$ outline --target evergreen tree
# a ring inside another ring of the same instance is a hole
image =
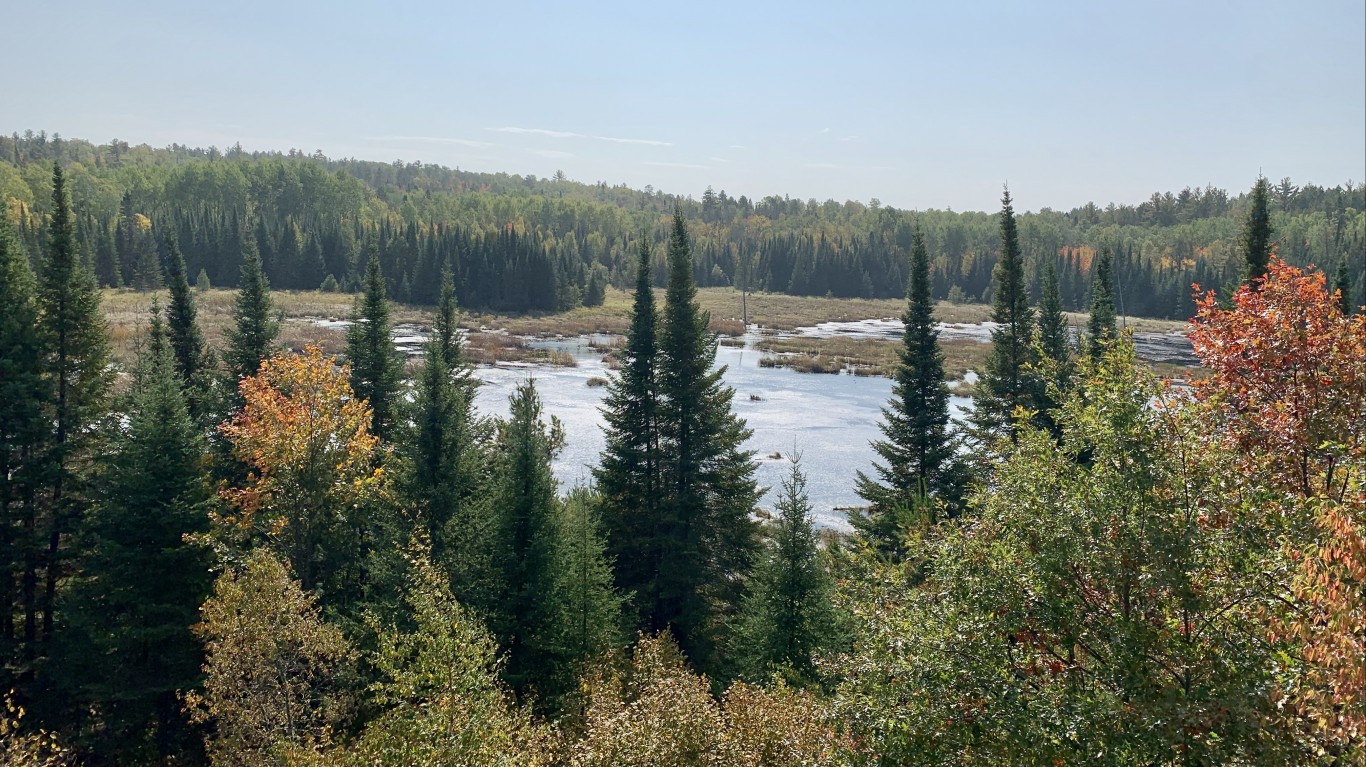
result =
[[[1339,262],[1334,279],[1333,289],[1337,291],[1339,307],[1344,315],[1352,314],[1351,285],[1347,260],[1345,258]]]
[[[432,334],[425,347],[423,370],[418,378],[414,403],[415,431],[409,447],[410,476],[407,488],[411,507],[420,509],[431,544],[433,557],[452,578],[462,600],[474,607],[489,608],[487,593],[491,569],[489,516],[483,500],[488,433],[473,411],[473,397],[478,384],[463,356],[463,346],[458,332],[454,288],[447,273]]]
[[[235,392],[239,380],[258,374],[262,361],[271,356],[276,346],[276,340],[279,330],[279,319],[272,305],[269,283],[263,271],[261,259],[254,237],[248,231],[243,237],[242,265],[238,291],[234,305],[234,326],[228,330],[228,349],[225,360],[230,384]]]
[[[810,684],[816,678],[814,659],[821,652],[833,648],[837,624],[832,603],[833,582],[821,563],[817,535],[813,527],[805,476],[800,467],[800,456],[794,456],[777,502],[778,518],[768,531],[769,544],[756,567],[731,643],[741,678],[755,682],[764,681],[776,670],[789,675],[794,682]]]
[[[0,491],[0,610],[4,610],[0,623],[0,687],[11,689],[15,681],[8,672],[19,665],[19,639],[33,640],[33,624],[16,626],[16,616],[34,617],[38,547],[35,532],[39,488],[42,483],[42,449],[48,435],[45,413],[49,413],[48,388],[40,373],[45,351],[39,330],[35,280],[26,255],[12,233],[8,220],[0,215],[0,308],[0,390]]]
[[[167,309],[167,335],[173,353],[175,368],[185,392],[186,404],[195,421],[204,425],[211,419],[209,412],[213,372],[216,364],[197,322],[197,308],[187,280],[185,264],[175,236],[172,232],[164,240],[166,273],[170,296],[170,303]]]
[[[47,255],[43,265],[38,292],[39,324],[46,353],[41,368],[50,388],[48,419],[52,429],[48,449],[50,468],[47,485],[49,506],[43,593],[40,602],[43,637],[51,637],[57,584],[63,573],[63,543],[85,503],[82,486],[95,437],[91,426],[106,414],[106,399],[111,382],[107,331],[100,307],[100,294],[92,275],[77,252],[70,203],[61,166],[53,165],[53,201]]]
[[[178,693],[196,687],[203,655],[190,627],[198,620],[198,607],[210,592],[209,552],[185,537],[207,531],[210,492],[201,469],[205,443],[187,408],[171,345],[167,343],[158,308],[154,307],[151,335],[139,361],[125,408],[126,424],[101,475],[95,510],[80,527],[81,568],[65,600],[65,635],[58,669],[82,710],[93,710],[101,727],[93,736],[98,753],[134,762],[160,761],[193,746]]]
[[[201,268],[196,278],[195,287],[198,292],[206,292],[212,288],[209,277],[206,268]]]
[[[1003,195],[1001,217],[1002,254],[993,272],[993,305],[992,320],[999,326],[992,331],[992,347],[984,373],[978,381],[972,419],[976,440],[986,442],[997,436],[1008,435],[1015,440],[1014,412],[1017,407],[1033,408],[1037,384],[1029,367],[1036,361],[1031,339],[1034,327],[1034,313],[1030,307],[1016,223],[1008,189]]]
[[[1118,334],[1113,288],[1111,252],[1106,248],[1101,250],[1097,258],[1092,285],[1090,308],[1087,330],[1087,348],[1089,356],[1094,360],[1099,359],[1103,354],[1108,341],[1117,338]]]
[[[543,674],[563,661],[556,651],[556,613],[558,606],[555,599],[558,502],[551,467],[558,424],[549,429],[542,420],[541,403],[533,382],[528,380],[518,385],[510,400],[510,415],[500,426],[498,450],[499,460],[495,469],[494,508],[498,522],[497,561],[501,563],[500,595],[492,624],[508,657],[504,678],[521,694],[528,693]]]
[[[651,624],[653,630],[671,629],[690,658],[704,669],[712,662],[717,629],[739,605],[743,586],[737,575],[749,572],[757,544],[757,530],[750,516],[761,494],[755,481],[753,455],[742,446],[752,433],[731,410],[733,391],[722,383],[723,368],[713,369],[717,341],[708,332],[708,316],[697,304],[690,245],[683,217],[676,210],[668,250],[669,278],[661,338],[659,375],[661,443],[664,460],[664,532]]]
[[[347,333],[347,355],[351,370],[351,385],[356,395],[369,402],[373,415],[372,432],[382,438],[389,438],[397,416],[396,411],[400,404],[401,368],[402,362],[392,342],[389,303],[385,296],[385,285],[377,255],[372,253],[368,262],[364,283],[364,292],[353,313],[352,322]]]
[[[547,693],[559,697],[573,690],[584,669],[583,664],[598,657],[618,643],[621,635],[622,600],[614,590],[612,571],[600,533],[595,511],[599,504],[589,491],[576,487],[560,505],[559,528],[556,547],[557,575],[555,602],[559,607],[559,646],[566,663],[552,675],[547,675]]]
[[[931,498],[941,501],[948,515],[956,515],[961,509],[965,483],[964,468],[956,458],[955,440],[949,433],[949,391],[944,379],[942,351],[939,346],[930,281],[929,260],[922,231],[918,227],[914,231],[902,344],[891,397],[879,427],[885,438],[872,444],[881,462],[874,465],[878,480],[859,472],[855,489],[871,506],[869,513],[851,516],[852,525],[886,552],[896,549],[900,529],[922,509],[930,512]]]
[[[620,356],[621,372],[611,378],[603,403],[606,443],[599,465],[593,472],[618,587],[625,593],[634,593],[638,610],[653,614],[665,525],[659,421],[657,314],[651,282],[651,248],[643,238],[639,248],[636,286],[631,323]]]
[[[1269,189],[1267,180],[1263,177],[1258,179],[1252,190],[1251,204],[1239,242],[1245,261],[1243,273],[1243,282],[1250,282],[1264,276],[1273,246],[1272,237],[1273,233],[1268,206]]]
[[[1047,430],[1056,437],[1061,437],[1061,430],[1053,415],[1060,403],[1054,395],[1066,390],[1070,384],[1072,361],[1072,348],[1069,328],[1063,309],[1055,266],[1050,262],[1045,271],[1038,313],[1038,364],[1035,400],[1038,407],[1037,425]]]

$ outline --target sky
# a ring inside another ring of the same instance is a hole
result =
[[[134,144],[321,150],[329,156],[434,163],[466,169],[621,183],[699,197],[708,185],[727,194],[869,201],[910,209],[994,210],[1007,182],[1019,210],[1142,202],[1155,192],[1209,184],[1236,192],[1250,188],[1258,175],[1327,185],[1366,180],[1366,4],[1360,0],[1123,2],[641,2],[255,2],[12,2],[0,15],[0,48],[11,63],[0,91],[0,131],[44,130],[103,143],[115,137]]]

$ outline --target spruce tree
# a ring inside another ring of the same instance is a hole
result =
[[[488,607],[487,586],[489,582],[491,534],[483,496],[489,434],[473,410],[473,398],[478,383],[464,359],[458,328],[453,284],[446,274],[432,335],[425,346],[424,366],[418,378],[414,404],[415,428],[408,452],[411,469],[407,488],[411,507],[419,509],[431,543],[433,558],[450,576],[460,598],[473,607]]]
[[[199,292],[206,292],[212,288],[206,268],[201,268],[195,280],[195,289]]]
[[[38,544],[34,537],[39,489],[42,483],[42,450],[48,435],[46,415],[50,411],[49,390],[40,372],[45,351],[39,330],[35,280],[27,258],[4,216],[0,216],[0,308],[0,389],[0,473],[0,575],[0,610],[4,610],[0,623],[0,687],[11,689],[15,682],[8,672],[20,665],[19,641],[23,636],[16,624],[16,616],[33,615],[36,583]],[[31,634],[31,624],[23,634]]]
[[[1265,276],[1273,244],[1272,239],[1273,231],[1270,219],[1268,204],[1269,189],[1267,180],[1260,176],[1253,188],[1251,196],[1250,207],[1239,242],[1244,258],[1243,282],[1248,283]]]
[[[993,272],[993,303],[992,320],[998,325],[991,333],[992,347],[985,369],[977,384],[972,421],[977,442],[987,442],[996,437],[1008,435],[1015,440],[1013,414],[1017,407],[1034,408],[1037,383],[1030,369],[1036,358],[1031,340],[1034,328],[1034,317],[1025,283],[1023,259],[1009,190],[1003,194],[1001,217],[1002,254]]]
[[[1117,338],[1118,333],[1112,275],[1112,257],[1109,248],[1103,248],[1097,257],[1091,292],[1090,310],[1087,328],[1087,353],[1094,360],[1099,360],[1103,355],[1108,342]]]
[[[234,305],[234,325],[227,331],[228,347],[225,359],[230,385],[235,392],[238,382],[259,372],[262,361],[270,357],[276,347],[276,340],[279,330],[279,319],[272,305],[269,283],[263,271],[261,259],[254,237],[248,231],[242,238],[243,243],[242,264],[239,286]]]
[[[173,353],[175,368],[185,394],[187,406],[196,422],[205,425],[211,419],[210,408],[212,377],[216,363],[197,322],[197,310],[194,297],[187,280],[185,264],[174,233],[169,233],[164,240],[164,253],[165,269],[171,302],[167,308],[167,337]]]
[[[1337,291],[1339,307],[1344,316],[1352,313],[1351,284],[1347,261],[1345,257],[1340,261],[1335,274],[1333,289]]]
[[[99,478],[94,512],[85,519],[80,531],[81,568],[65,600],[66,631],[55,667],[82,711],[95,711],[100,728],[94,736],[98,753],[130,762],[160,762],[198,744],[198,737],[189,732],[179,694],[197,686],[203,657],[190,627],[198,621],[198,607],[211,591],[209,551],[186,538],[207,531],[210,491],[201,467],[205,446],[201,432],[189,414],[171,345],[168,341],[156,307],[149,339],[142,351],[123,412],[127,419]]]
[[[347,356],[351,371],[351,385],[356,395],[369,403],[372,411],[372,432],[384,439],[391,437],[399,406],[401,378],[401,360],[392,342],[389,302],[385,296],[385,287],[377,254],[372,253],[368,261],[364,283],[364,292],[353,313],[352,322],[347,333]]]
[[[61,166],[53,165],[53,201],[47,253],[42,270],[38,292],[39,326],[46,354],[41,369],[50,388],[48,419],[52,429],[47,452],[50,464],[47,487],[48,511],[43,593],[39,601],[44,638],[52,635],[57,584],[64,572],[63,544],[85,504],[83,483],[96,438],[91,426],[106,415],[106,399],[111,383],[108,338],[95,279],[78,254],[69,199]]]
[[[750,516],[761,494],[755,480],[753,454],[742,447],[752,433],[730,408],[734,391],[722,383],[723,368],[713,368],[717,341],[708,331],[708,316],[697,304],[690,244],[681,212],[675,211],[668,250],[669,278],[660,343],[659,375],[661,452],[663,456],[664,533],[651,622],[652,630],[671,629],[688,657],[704,669],[712,663],[716,642],[715,629],[738,608],[743,586],[737,575],[749,572],[757,545],[757,529]]]
[[[548,675],[545,693],[558,698],[573,690],[584,669],[583,664],[598,657],[618,643],[621,637],[622,600],[614,589],[612,569],[604,546],[595,512],[599,505],[591,492],[581,487],[572,490],[559,506],[559,532],[556,543],[557,577],[555,601],[559,608],[559,651],[565,661]]]
[[[885,551],[895,550],[900,537],[898,530],[923,510],[932,515],[932,499],[940,501],[950,517],[961,511],[965,483],[964,468],[956,458],[956,440],[950,435],[949,394],[943,371],[943,355],[939,343],[930,283],[929,260],[922,231],[918,227],[914,230],[902,344],[890,401],[883,411],[879,427],[885,438],[872,444],[881,462],[874,464],[877,480],[859,471],[855,489],[870,505],[869,513],[851,516],[851,523],[866,537]]]
[[[1038,313],[1038,368],[1036,378],[1037,391],[1035,397],[1038,410],[1036,425],[1047,430],[1057,438],[1061,437],[1061,430],[1054,417],[1054,411],[1061,405],[1055,394],[1059,394],[1069,388],[1072,371],[1072,347],[1069,328],[1063,309],[1055,266],[1050,262],[1045,271]]]
[[[623,593],[634,593],[637,611],[649,616],[654,608],[665,524],[659,420],[657,313],[651,281],[651,248],[643,238],[638,251],[636,284],[631,323],[620,355],[621,371],[611,379],[603,403],[606,443],[598,466],[593,471],[610,554],[614,562],[616,582]]]
[[[510,415],[500,426],[493,492],[494,513],[498,522],[496,552],[501,567],[500,594],[491,623],[508,658],[504,677],[521,695],[531,691],[540,674],[559,663],[555,639],[557,606],[555,598],[557,523],[556,481],[550,470],[556,436],[542,419],[541,403],[533,382],[528,380],[518,385],[510,400]]]
[[[767,531],[768,543],[756,567],[730,643],[740,677],[751,682],[765,681],[778,670],[800,685],[816,681],[815,657],[835,645],[837,623],[832,602],[834,583],[821,563],[817,533],[814,529],[805,476],[800,467],[800,456],[793,456],[777,502],[778,518]]]

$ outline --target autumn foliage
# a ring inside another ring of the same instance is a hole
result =
[[[263,536],[290,560],[307,589],[316,585],[321,549],[338,523],[345,526],[355,511],[384,488],[385,472],[374,463],[378,439],[369,432],[370,407],[352,394],[346,368],[337,366],[316,346],[308,346],[303,355],[279,355],[264,362],[258,375],[242,379],[239,389],[244,405],[233,419],[219,428],[232,443],[234,455],[251,469],[245,487],[222,491],[233,510],[217,520],[245,534]]]
[[[1299,662],[1291,692],[1300,713],[1316,731],[1341,745],[1366,739],[1366,315],[1343,316],[1337,294],[1328,293],[1323,273],[1306,273],[1272,257],[1266,276],[1240,289],[1233,297],[1233,309],[1220,309],[1211,293],[1202,297],[1191,336],[1196,352],[1214,375],[1197,385],[1197,397],[1215,410],[1225,436],[1241,454],[1245,483],[1275,486],[1285,494],[1288,508],[1306,508],[1312,519],[1309,530],[1288,546],[1294,569],[1286,612],[1271,620],[1272,636],[1285,635],[1295,643]]]

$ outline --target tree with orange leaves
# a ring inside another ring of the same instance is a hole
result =
[[[263,362],[259,374],[242,379],[239,390],[245,406],[219,430],[232,442],[233,454],[251,468],[246,487],[222,491],[232,511],[217,518],[221,530],[236,531],[248,540],[260,540],[292,564],[305,590],[323,590],[330,600],[365,581],[362,570],[366,558],[364,530],[371,524],[369,517],[386,486],[386,474],[377,464],[378,438],[370,433],[371,411],[366,403],[352,394],[346,368],[336,366],[317,346],[309,345],[303,355],[279,355]]]
[[[1272,257],[1265,276],[1235,292],[1232,309],[1220,309],[1211,293],[1201,297],[1191,337],[1196,353],[1213,374],[1196,386],[1196,396],[1217,414],[1219,427],[1240,453],[1245,483],[1279,488],[1291,509],[1308,509],[1313,522],[1289,553],[1295,566],[1286,613],[1272,620],[1273,634],[1285,635],[1297,643],[1298,664],[1290,670],[1288,690],[1305,720],[1335,753],[1366,741],[1366,315],[1344,316],[1338,295],[1329,295],[1323,273],[1306,273]]]

